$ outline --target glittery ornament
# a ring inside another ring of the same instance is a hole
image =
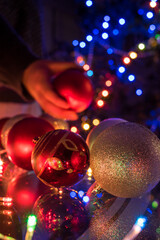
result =
[[[69,130],[69,126],[68,122],[62,119],[53,118],[53,117],[47,114],[44,114],[40,117],[46,120],[51,123],[55,130],[59,129],[63,129],[64,131],[64,129]]]
[[[149,202],[149,194],[147,194],[141,198],[121,198],[115,197],[111,195],[106,192],[95,182],[90,188],[86,194],[91,198],[86,207],[89,210],[91,218],[90,225],[88,229],[78,240],[86,239],[89,240],[119,240],[124,239],[130,232],[136,222],[139,217],[143,216],[148,206]],[[134,230],[132,233],[132,237],[134,236]],[[127,239],[133,239],[135,238],[125,238]]]
[[[81,71],[83,70],[73,69],[68,69],[60,74],[54,79],[53,83],[53,87],[56,92],[61,96],[65,98],[69,104],[71,109],[73,109],[77,112],[81,112],[85,110],[91,104],[93,97],[94,94],[93,87],[91,80],[87,77],[85,76],[84,72]]]
[[[123,122],[127,122],[126,120],[118,118],[110,118],[106,119],[102,121],[101,121],[99,125],[94,127],[89,133],[87,137],[86,142],[89,147],[90,151],[92,147],[94,142],[99,134],[103,131],[110,127],[120,123]]]
[[[142,196],[145,192],[149,191],[157,184],[160,179],[160,142],[157,136],[145,127],[139,124],[127,122],[125,123],[120,123],[105,130],[97,137],[92,147],[90,154],[90,166],[93,172],[93,176],[102,188],[111,194],[120,197],[133,197]]]
[[[43,195],[37,199],[33,209],[33,213],[37,216],[38,224],[34,234],[36,239],[40,239],[38,237],[46,231],[48,233],[48,237],[44,239],[77,239],[88,227],[89,221],[88,214],[81,201],[76,198],[72,198],[70,194],[75,193],[74,190],[66,190],[60,195],[56,191]]]
[[[89,150],[83,138],[79,135],[75,133],[65,130],[56,130],[48,133],[41,137],[36,144],[32,153],[32,166],[38,178],[46,184],[50,186],[61,187],[68,186],[72,185],[82,179],[87,170],[89,166]]]
[[[35,145],[33,139],[41,136],[47,132],[48,132],[54,129],[50,123],[43,119],[42,119],[35,117],[25,117],[14,124],[10,130],[8,134],[8,136],[6,146],[7,153],[9,158],[13,163],[22,168],[28,170],[32,170],[31,161],[31,156],[33,149]]]

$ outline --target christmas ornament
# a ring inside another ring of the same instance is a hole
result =
[[[48,132],[54,129],[50,123],[43,119],[42,119],[35,117],[25,117],[25,118],[19,121],[15,124],[13,125],[8,134],[8,137],[6,147],[7,153],[9,158],[12,162],[18,166],[27,170],[32,170],[31,161],[31,154],[35,145],[33,139],[41,136],[47,132]]]
[[[9,118],[4,118],[0,119],[0,150],[2,148],[3,150],[3,146],[1,140],[1,135],[2,129],[7,120],[9,120]]]
[[[49,189],[49,188],[38,179],[33,171],[26,171],[22,169],[24,171],[20,173],[9,181],[5,183],[6,191],[6,196],[7,196],[13,199],[14,205],[14,206],[18,212],[19,216],[21,216],[22,219],[31,213],[35,202],[40,195]]]
[[[94,143],[90,152],[90,166],[93,172],[93,176],[102,188],[111,194],[120,197],[133,197],[142,196],[146,192],[150,191],[158,182],[160,179],[160,142],[157,136],[144,126],[135,123],[126,122],[120,123],[105,130],[97,137]]]
[[[37,235],[41,235],[41,232],[45,233],[45,229],[48,233],[48,237],[45,239],[77,239],[88,227],[89,222],[88,213],[81,202],[77,198],[73,198],[71,194],[75,193],[74,190],[65,190],[60,196],[58,192],[54,191],[50,193],[40,196],[37,200],[35,204],[33,209],[33,213],[37,216],[37,229],[35,229],[35,239],[39,239]]]
[[[88,108],[92,101],[94,92],[92,84],[90,79],[86,77],[84,73],[80,70],[76,69],[68,69],[60,74],[54,79],[53,83],[53,87],[56,92],[61,96],[65,98],[69,104],[71,109],[73,109],[77,112],[81,112]]]
[[[65,130],[56,130],[48,133],[41,137],[37,142],[33,150],[31,160],[32,166],[38,178],[46,184],[50,186],[59,187],[70,186],[82,179],[89,165],[89,151],[87,146],[85,142],[81,136],[75,133]]]
[[[122,122],[127,122],[126,120],[118,118],[110,118],[106,119],[100,122],[100,124],[92,129],[87,136],[86,142],[89,147],[90,151],[91,149],[93,144],[99,134],[103,131],[107,129],[107,128],[115,125]]]
[[[121,198],[115,197],[111,195],[106,192],[95,182],[90,188],[87,193],[87,195],[90,199],[86,207],[90,214],[91,219],[89,228],[87,230],[78,240],[84,239],[93,240],[117,240],[124,239],[125,236],[130,233],[131,230],[136,222],[138,218],[142,217],[144,215],[149,203],[149,194],[147,194],[141,198]],[[132,237],[134,236],[134,232],[132,232]],[[128,239],[135,239],[133,238],[125,238]]]
[[[69,126],[68,122],[62,119],[53,118],[53,117],[47,114],[43,114],[41,117],[41,118],[46,120],[51,123],[55,130],[60,129],[64,129],[69,130]]]
[[[22,232],[21,227],[17,213],[13,207],[13,203],[11,198],[5,197],[1,198],[0,196],[0,239],[22,240]]]
[[[27,114],[20,114],[18,115],[17,115],[8,119],[5,123],[2,128],[1,135],[1,139],[2,145],[5,149],[6,147],[6,146],[8,138],[9,131],[10,131],[14,124],[22,119],[26,118],[27,117],[32,117],[31,115]]]

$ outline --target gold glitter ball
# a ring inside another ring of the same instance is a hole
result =
[[[155,185],[159,182],[160,178],[160,141],[157,136],[153,133],[147,128],[139,124],[128,122],[123,122],[125,123],[120,123],[108,128],[98,135],[94,143],[90,152],[90,166],[93,172],[93,175],[98,184],[106,191],[111,194],[115,196],[129,198],[140,196],[154,188]]]

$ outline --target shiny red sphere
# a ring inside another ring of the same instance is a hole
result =
[[[79,135],[75,133],[71,132],[67,130],[56,130],[48,133],[41,137],[36,144],[32,153],[31,161],[33,169],[35,173],[40,180],[47,185],[57,187],[61,187],[70,186],[82,179],[86,172],[89,166],[89,151],[88,147],[83,138]]]
[[[7,121],[8,120],[10,119],[7,117],[5,118],[0,119],[0,148],[4,148],[1,141],[1,137],[2,129],[4,125]]]
[[[68,69],[60,74],[54,79],[53,83],[53,87],[56,92],[61,96],[65,98],[69,104],[71,109],[73,109],[77,112],[81,112],[88,108],[91,103],[93,99],[94,92],[91,80],[87,77],[84,74],[81,70],[75,69]]]
[[[31,161],[31,155],[35,144],[33,140],[34,139],[43,135],[47,132],[54,130],[53,126],[48,122],[46,120],[34,117],[30,117],[22,119],[15,124],[13,126],[9,132],[6,147],[7,153],[9,158],[13,163],[22,168],[28,170],[32,170]]]

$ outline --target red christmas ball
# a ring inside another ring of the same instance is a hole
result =
[[[34,138],[39,137],[52,130],[54,130],[53,126],[48,122],[46,120],[35,117],[27,117],[15,123],[9,132],[7,141],[6,146],[7,153],[9,158],[13,163],[22,168],[28,170],[32,170],[31,161],[31,155],[35,144],[33,140]]]
[[[70,186],[82,179],[86,172],[89,166],[89,151],[88,147],[83,138],[79,135],[75,133],[71,132],[67,130],[56,130],[48,133],[41,137],[36,144],[32,153],[31,161],[33,169],[40,180],[47,185],[53,187],[59,187]]]
[[[54,79],[53,83],[53,87],[56,92],[60,95],[66,99],[69,104],[71,109],[73,109],[77,112],[81,112],[88,108],[92,101],[94,92],[93,89],[92,83],[90,79],[86,77],[82,71],[77,69],[68,69],[60,74]]]
[[[8,117],[0,119],[0,148],[3,148],[1,137],[2,129],[4,125],[9,118]]]

